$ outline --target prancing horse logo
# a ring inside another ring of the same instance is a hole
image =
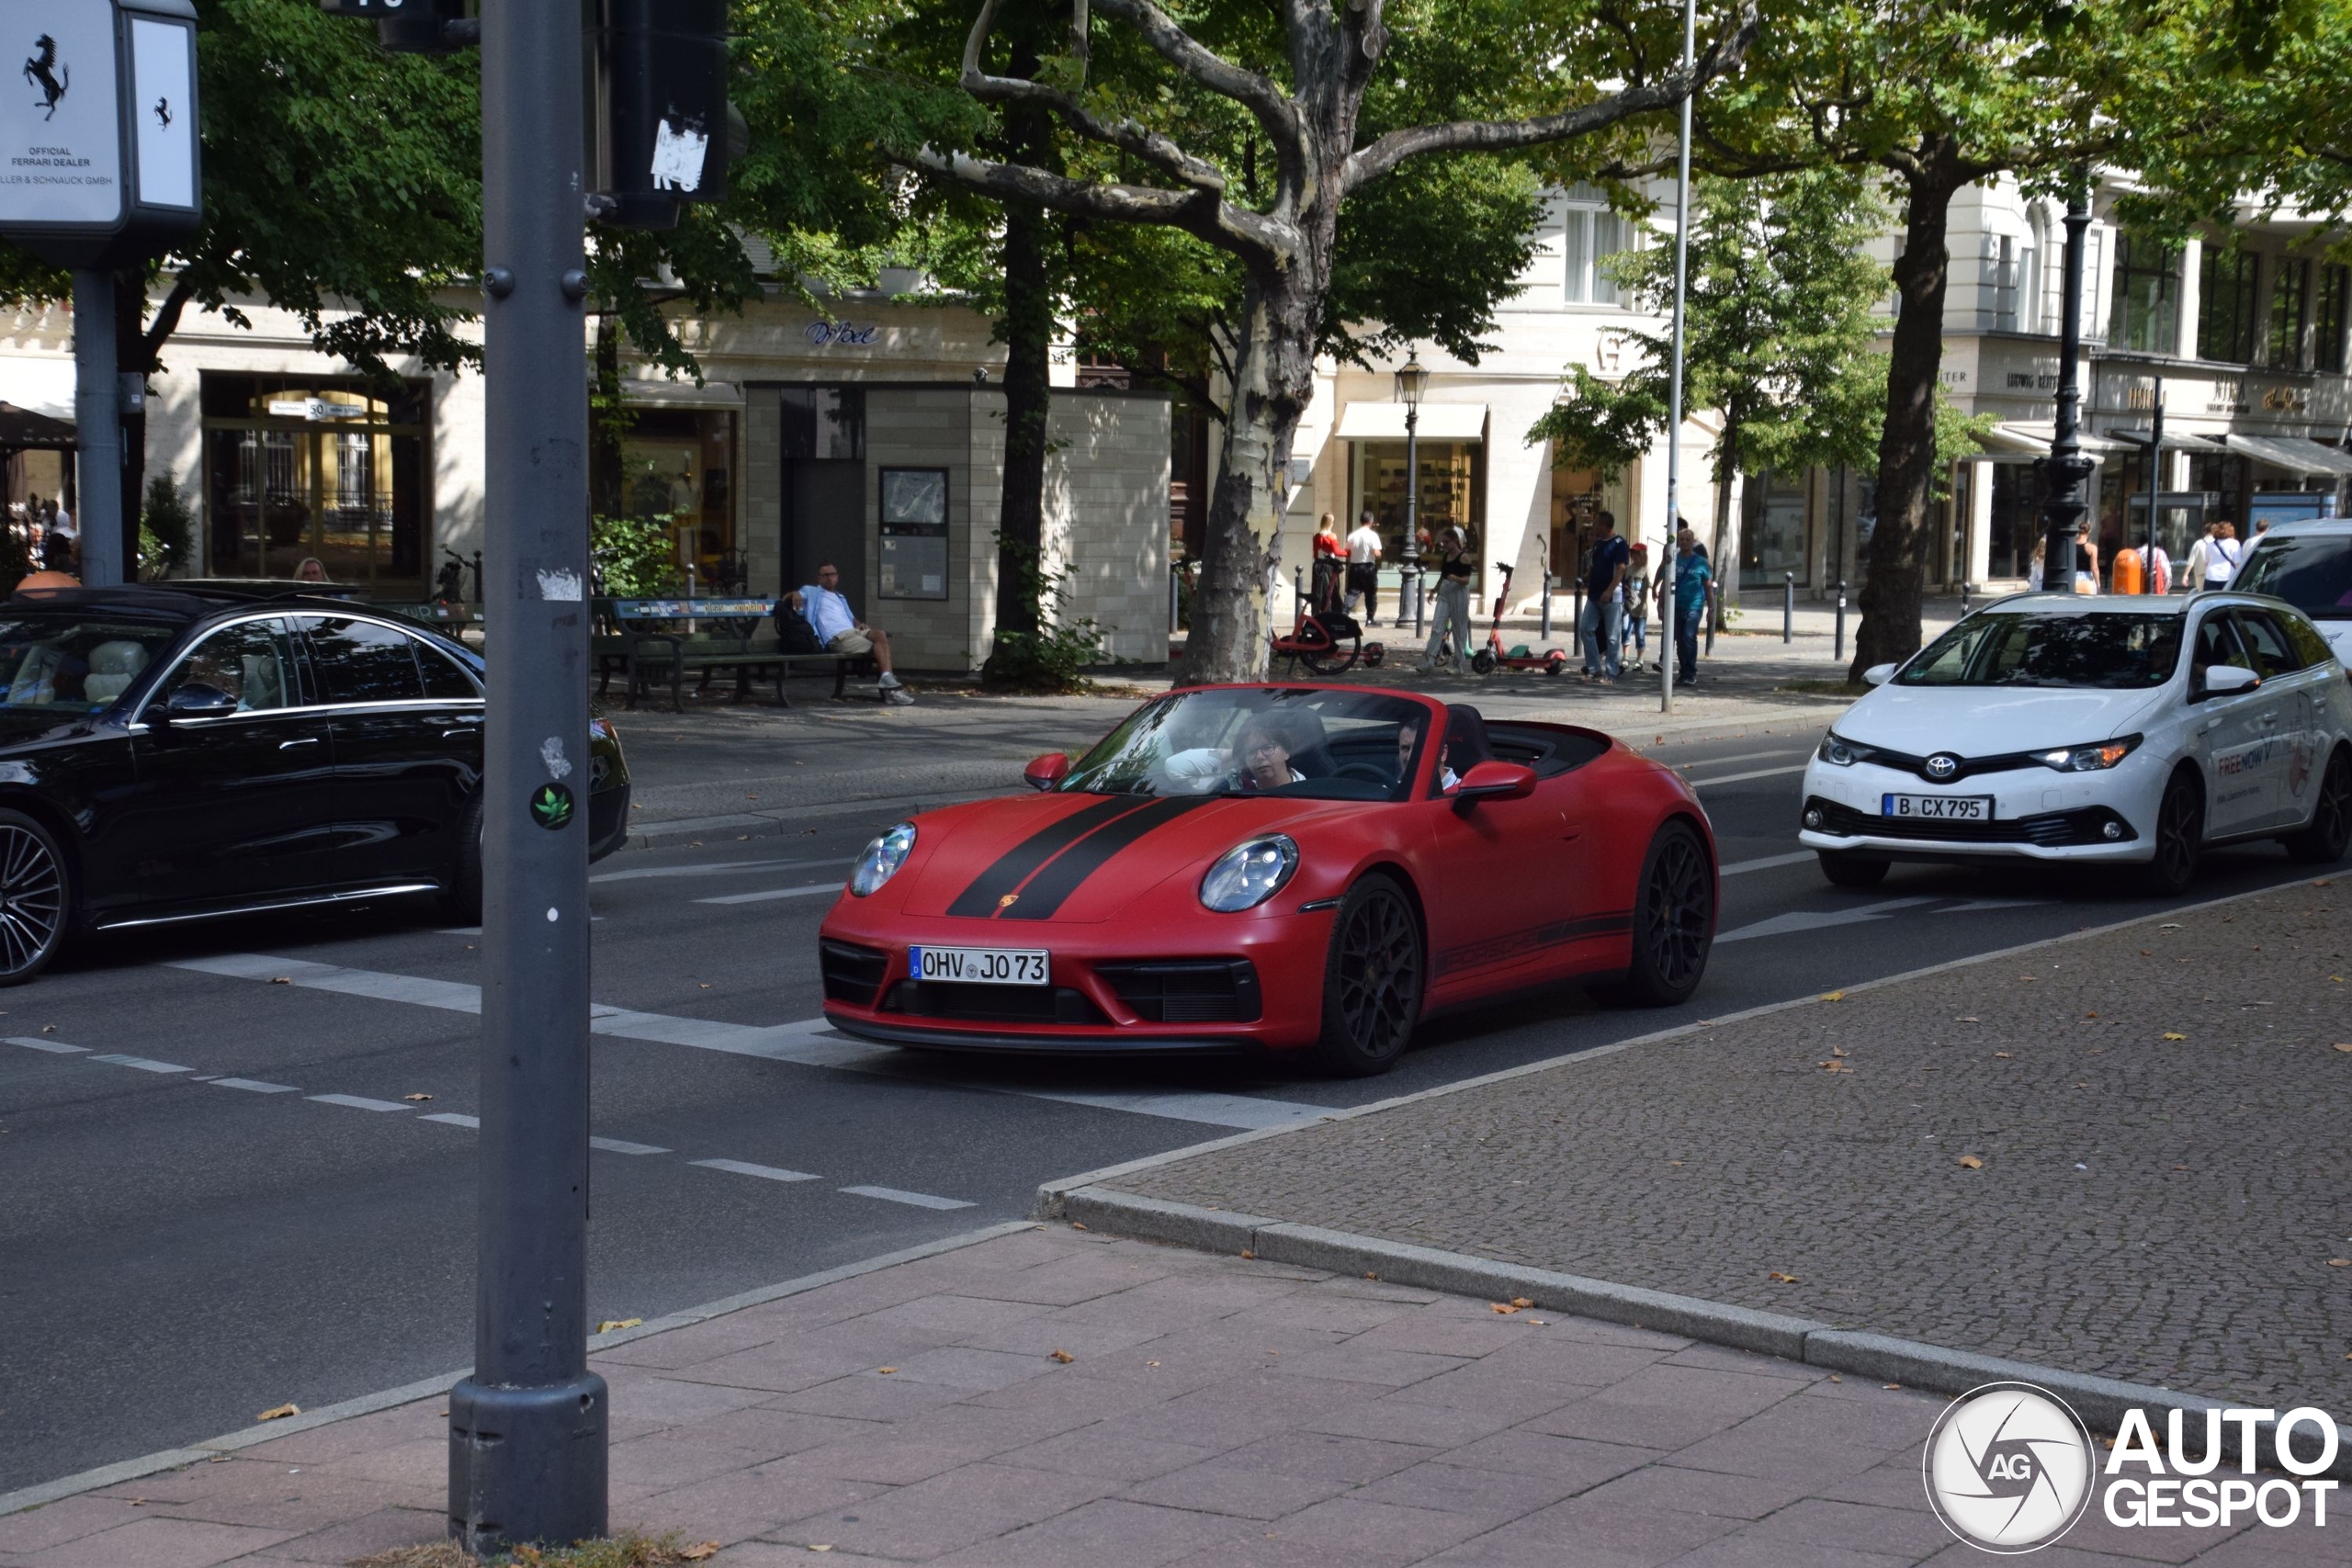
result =
[[[25,78],[43,92],[44,120],[53,119],[55,110],[67,92],[70,82],[70,67],[62,73],[58,72],[58,49],[53,37],[44,34],[38,37],[35,54],[26,61],[23,70]]]
[[[1930,779],[1939,782],[1951,779],[1958,773],[1960,765],[1958,759],[1948,754],[1939,754],[1927,760],[1924,770]]]

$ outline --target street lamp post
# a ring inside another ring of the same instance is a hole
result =
[[[2079,434],[2079,366],[2085,265],[2085,241],[2089,220],[2087,192],[2082,189],[2069,198],[2066,215],[2060,380],[2056,397],[2054,438],[2050,457],[2043,462],[2045,540],[2042,591],[2073,591],[2075,549],[2088,506],[2087,483],[2094,464],[2082,454]]]
[[[1662,605],[1660,712],[1672,714],[1679,613],[1677,593],[1682,563],[1679,539],[1680,525],[1679,491],[1686,340],[1686,311],[1693,95],[1695,87],[1680,99],[1675,248],[1666,494],[1666,591]],[[1686,75],[1694,68],[1696,0],[1686,0],[1681,64]]]
[[[1418,409],[1426,387],[1429,373],[1418,361],[1417,354],[1409,354],[1407,363],[1394,373],[1396,399],[1405,405],[1408,454],[1408,482],[1404,551],[1399,594],[1411,604],[1414,637],[1419,637],[1423,634],[1423,616],[1419,586],[1422,574],[1418,542]],[[1399,621],[1404,605],[1399,604]]]

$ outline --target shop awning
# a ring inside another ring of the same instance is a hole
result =
[[[2301,476],[2352,476],[2352,455],[2304,438],[2276,436],[2249,436],[2232,433],[2223,437],[2228,446],[2259,462]]]
[[[0,400],[32,412],[67,420],[74,418],[77,375],[73,358],[63,355],[0,355]]]
[[[9,401],[0,400],[0,450],[51,449],[72,450],[77,447],[76,430],[72,423],[18,407]]]
[[[746,402],[741,387],[737,384],[713,380],[698,385],[689,379],[646,378],[625,378],[621,385],[623,403],[631,406],[699,408],[742,408]]]
[[[2038,458],[2048,457],[2055,435],[2054,425],[2017,423],[2006,423],[1978,434],[1976,439],[1989,453]],[[2081,451],[2095,457],[2126,453],[2132,450],[2128,445],[2097,435],[2086,430],[2077,432]]]
[[[1382,400],[1357,400],[1344,404],[1336,434],[1339,439],[1396,441],[1406,440],[1406,407],[1402,403]],[[1477,441],[1483,439],[1488,406],[1483,403],[1426,402],[1420,405],[1418,434],[1420,439],[1437,441]]]
[[[2202,453],[2219,453],[2227,450],[2222,442],[2191,433],[2167,429],[2163,434],[2162,448],[2166,451],[2184,451]],[[2109,438],[2125,442],[2143,451],[2152,431],[2145,429],[2108,432]]]

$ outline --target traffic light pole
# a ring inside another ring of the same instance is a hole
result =
[[[450,1395],[450,1531],[460,1545],[482,1556],[525,1542],[569,1543],[606,1530],[607,1388],[585,1369],[589,919],[587,904],[587,378],[584,366],[582,21],[580,7],[535,0],[490,0],[481,16],[485,328],[488,706],[482,823],[484,876],[476,1364]]]
[[[76,371],[76,437],[78,446],[76,513],[82,546],[81,581],[91,586],[114,586],[122,582],[122,440],[119,378],[117,367],[116,286],[113,273],[103,268],[73,269],[74,333]]]

